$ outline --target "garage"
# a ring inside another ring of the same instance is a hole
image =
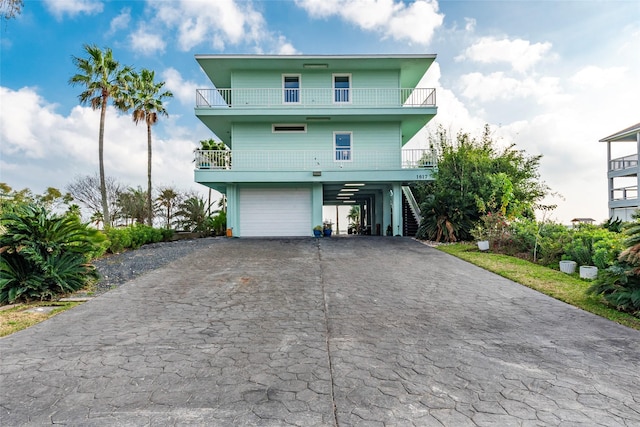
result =
[[[312,232],[311,217],[311,190],[307,188],[240,188],[239,193],[239,212],[240,236],[246,237],[310,236]]]

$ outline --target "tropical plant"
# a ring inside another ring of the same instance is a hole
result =
[[[78,202],[88,209],[93,223],[98,227],[101,223],[107,228],[113,224],[113,221],[105,225],[102,207],[101,190],[101,183],[99,175],[97,173],[93,175],[76,176],[71,183],[67,184],[66,191]],[[107,197],[108,209],[113,220],[120,215],[118,204],[118,196],[123,190],[123,185],[117,181],[114,177],[105,176],[105,186]]]
[[[97,277],[96,270],[87,262],[92,258],[101,255],[106,250],[106,239],[102,233],[83,224],[76,215],[66,215],[62,216],[50,213],[45,207],[32,204],[20,205],[14,212],[4,213],[0,218],[6,231],[0,237],[0,303],[13,302],[19,300],[50,299],[60,294],[70,293],[82,287],[90,280]]]
[[[622,220],[618,218],[614,219],[610,218],[603,222],[602,227],[610,231],[615,232],[622,232],[623,226],[624,224]]]
[[[99,167],[101,202],[104,222],[105,226],[110,225],[111,221],[108,202],[104,166],[104,135],[106,111],[110,98],[115,107],[122,111],[127,111],[128,105],[122,102],[122,92],[126,85],[126,77],[131,71],[130,67],[122,67],[119,62],[115,60],[111,49],[107,48],[103,51],[95,45],[83,45],[87,58],[72,57],[73,63],[79,72],[70,78],[69,83],[73,86],[81,85],[84,89],[78,97],[82,105],[90,105],[93,110],[101,109],[98,141]]]
[[[147,69],[142,69],[140,73],[130,72],[128,77],[129,81],[128,89],[124,97],[124,103],[133,110],[132,117],[134,122],[137,124],[141,121],[145,121],[147,128],[147,145],[148,153],[147,176],[148,180],[147,191],[147,203],[148,225],[153,226],[152,181],[152,136],[151,127],[157,123],[159,116],[169,116],[163,104],[163,99],[174,97],[170,91],[162,91],[165,82],[155,83],[155,72]]]
[[[486,125],[480,139],[473,138],[467,133],[459,132],[454,141],[449,138],[446,131],[441,128],[430,139],[430,144],[438,154],[438,170],[434,173],[435,180],[418,184],[415,195],[420,202],[423,216],[417,237],[432,240],[443,240],[448,241],[467,240],[471,238],[471,231],[482,215],[488,212],[501,213],[506,219],[521,218],[533,218],[537,203],[549,192],[549,188],[539,180],[538,167],[542,156],[530,156],[510,145],[503,149],[498,149],[491,135],[491,129]]]
[[[144,219],[148,217],[146,199],[147,201],[147,193],[140,187],[136,188],[130,188],[118,194],[117,203],[121,217],[125,220],[125,225],[136,223],[144,223]]]
[[[156,199],[157,204],[166,220],[165,226],[166,230],[171,228],[173,210],[179,202],[181,196],[179,192],[174,189],[169,187],[165,187],[160,189],[158,195]]]
[[[194,232],[202,232],[210,230],[207,220],[208,216],[207,213],[209,208],[206,202],[201,198],[196,196],[192,196],[181,202],[175,216],[179,218],[177,222],[182,229]]]
[[[5,20],[15,19],[17,15],[21,14],[24,4],[24,0],[0,0],[0,16]]]

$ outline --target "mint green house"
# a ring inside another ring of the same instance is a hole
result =
[[[235,236],[313,236],[313,227],[323,223],[323,206],[356,205],[361,207],[363,228],[372,234],[406,234],[405,221],[416,214],[407,185],[412,182],[430,180],[435,167],[435,156],[427,150],[403,149],[404,145],[437,113],[435,89],[415,87],[434,60],[436,55],[306,55],[284,56],[256,55],[197,55],[196,59],[213,84],[213,88],[197,90],[195,114],[226,146],[227,150],[200,150],[196,152],[195,181],[225,194],[227,198],[227,226]]]

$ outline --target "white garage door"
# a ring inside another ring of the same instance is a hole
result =
[[[310,236],[312,232],[311,219],[311,189],[297,188],[276,189],[264,188],[241,188],[239,192],[239,209],[241,237],[274,236]]]

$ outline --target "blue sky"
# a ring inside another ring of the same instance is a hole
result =
[[[640,1],[530,1],[270,0],[266,1],[208,0],[179,1],[171,0],[102,1],[98,0],[25,0],[23,12],[17,19],[2,23],[0,38],[0,180],[17,189],[28,187],[38,194],[50,186],[62,189],[75,177],[97,172],[98,113],[78,104],[79,89],[67,85],[75,70],[70,58],[83,55],[83,43],[111,48],[120,63],[153,70],[175,96],[166,106],[170,115],[154,127],[154,183],[205,193],[205,188],[193,183],[192,151],[199,140],[211,137],[210,131],[193,116],[195,89],[211,86],[194,59],[195,54],[239,53],[334,54],[433,53],[439,55],[420,86],[437,88],[439,114],[409,145],[426,146],[428,133],[440,124],[454,133],[461,129],[478,135],[486,122],[503,145],[513,142],[530,154],[542,154],[541,176],[560,195],[548,201],[559,205],[550,217],[566,223],[574,217],[592,217],[600,221],[607,217],[606,146],[597,140],[640,121]],[[146,140],[144,126],[135,126],[129,116],[108,111],[105,147],[106,172],[127,186],[146,186]],[[631,154],[633,147],[627,147],[615,155]]]

